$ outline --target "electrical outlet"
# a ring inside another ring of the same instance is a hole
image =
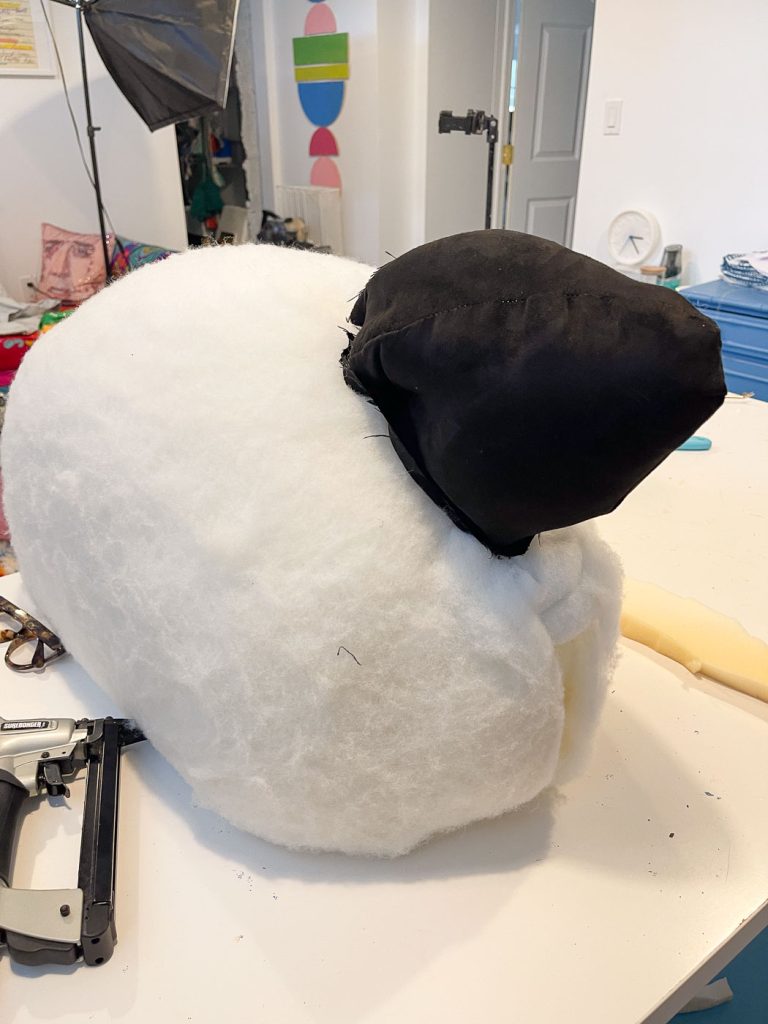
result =
[[[37,297],[37,290],[34,275],[30,274],[24,274],[19,279],[20,294],[23,300],[28,299],[33,299]]]

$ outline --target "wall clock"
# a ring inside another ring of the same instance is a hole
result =
[[[660,242],[660,230],[658,222],[653,215],[643,210],[632,209],[620,212],[612,221],[608,229],[608,243],[611,256],[615,263],[630,266],[647,262]]]

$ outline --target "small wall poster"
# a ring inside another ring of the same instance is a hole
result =
[[[0,75],[51,76],[55,75],[51,43],[40,0],[0,0]]]

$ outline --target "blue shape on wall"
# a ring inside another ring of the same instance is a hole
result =
[[[344,81],[329,81],[327,82],[318,82],[298,83],[298,89],[301,105],[305,115],[311,123],[319,127],[326,127],[334,122],[340,113],[343,102],[344,92]]]

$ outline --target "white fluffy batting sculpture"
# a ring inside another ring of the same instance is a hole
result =
[[[401,855],[431,835],[518,807],[579,765],[595,728],[613,658],[620,602],[620,572],[615,558],[588,524],[544,530],[516,556],[495,555],[455,508],[449,516],[388,436],[394,420],[346,385],[362,381],[347,353],[347,382],[338,361],[353,298],[365,288],[373,269],[344,259],[264,246],[194,250],[139,271],[101,292],[37,342],[24,361],[10,397],[2,449],[7,512],[23,578],[41,617],[60,635],[67,648],[190,783],[199,801],[248,831],[286,846],[379,855]],[[709,412],[696,408],[665,442],[668,451]],[[558,472],[542,451],[541,474]]]

